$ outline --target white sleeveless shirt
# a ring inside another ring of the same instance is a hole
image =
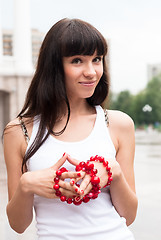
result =
[[[77,207],[73,204],[68,204],[60,201],[60,199],[49,199],[34,195],[34,206],[37,224],[37,232],[39,240],[134,240],[134,237],[126,225],[125,219],[119,216],[111,202],[109,187],[107,187],[102,189],[97,199],[89,201],[88,203],[83,203]],[[96,106],[96,120],[92,131],[88,137],[81,141],[75,142],[65,142],[58,140],[51,135],[48,138],[45,142],[32,157],[28,160],[27,165],[29,171],[33,171],[50,167],[56,163],[62,156],[65,151],[72,157],[82,161],[87,161],[91,156],[98,155],[102,156],[106,158],[111,158],[115,159],[116,151],[110,136],[108,128],[105,122],[104,112],[101,106]],[[38,130],[39,124],[39,120],[35,119],[32,133],[28,148],[33,142]],[[75,171],[75,167],[66,161],[63,166],[71,171]]]

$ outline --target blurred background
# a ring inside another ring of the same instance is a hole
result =
[[[136,131],[136,144],[135,165],[136,187],[139,203],[137,218],[130,228],[137,240],[149,240],[153,239],[157,240],[161,240],[161,230],[160,226],[161,220],[161,116],[161,16],[161,0],[155,0],[151,1],[143,0],[83,0],[79,1],[71,0],[61,0],[57,1],[51,0],[0,0],[0,136],[5,126],[10,120],[15,118],[23,104],[27,89],[34,73],[40,46],[47,31],[59,20],[66,17],[71,18],[79,18],[92,24],[103,34],[107,41],[109,48],[107,59],[108,63],[111,81],[111,88],[109,101],[105,103],[106,107],[123,111],[132,117],[135,123]],[[19,239],[24,240],[28,239],[35,240],[35,222],[21,235],[14,233],[9,227],[5,211],[7,200],[7,181],[6,170],[3,156],[2,143],[0,143],[0,232],[1,240],[12,240]]]

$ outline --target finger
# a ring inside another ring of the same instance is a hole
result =
[[[80,172],[81,176],[80,175],[77,175],[81,177],[74,178],[71,178],[70,183],[71,187],[72,186],[77,183],[82,179],[84,178],[85,174],[86,173],[82,171]],[[78,172],[78,174],[79,174],[79,173]]]
[[[72,191],[66,189],[60,188],[61,195],[66,196],[66,198],[72,198],[73,199],[77,196],[79,195],[77,193],[73,193]]]
[[[80,185],[80,189],[84,191],[85,193],[85,191],[88,186],[90,182],[91,178],[89,175],[85,175],[85,176]]]
[[[61,178],[62,179],[68,178],[72,178],[77,181],[78,181],[84,177],[85,173],[82,171],[78,172],[66,172],[62,173]]]
[[[59,187],[61,187],[62,188],[70,191],[74,193],[72,194],[80,194],[80,189],[75,183],[72,185],[71,186],[70,182],[66,182],[61,180],[59,180]]]
[[[88,194],[91,190],[92,188],[92,184],[90,182],[89,184],[84,191],[84,195]]]
[[[70,163],[75,166],[79,164],[79,161],[78,160],[73,158],[69,155],[68,154],[67,159],[69,162]]]
[[[68,154],[66,153],[64,153],[62,157],[54,164],[52,168],[55,170],[59,169],[65,162],[67,159]]]

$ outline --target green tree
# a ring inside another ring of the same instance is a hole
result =
[[[128,91],[123,91],[118,94],[113,94],[115,93],[110,92],[109,97],[109,101],[105,103],[106,108],[108,108],[122,111],[126,113],[133,118],[134,122],[138,125],[147,124],[154,124],[157,122],[161,123],[161,75],[154,78],[150,81],[148,83],[144,90],[140,91],[137,95],[133,95]],[[148,108],[144,106],[149,106],[149,108]],[[147,111],[150,109],[152,111]]]
[[[160,122],[161,122],[161,90],[161,74],[160,76],[153,78],[148,84],[146,90],[146,99],[149,104],[152,108],[151,115],[150,114],[150,119],[151,123]]]
[[[134,98],[132,94],[129,91],[125,90],[126,91],[122,91],[117,95],[112,95],[110,101],[110,109],[113,109],[122,111],[126,113],[132,117],[133,117],[133,98]]]
[[[140,92],[136,95],[135,94],[133,105],[133,117],[135,124],[140,125],[147,122],[145,122],[146,117],[143,111],[143,107],[147,104],[146,98],[146,94],[145,90]]]

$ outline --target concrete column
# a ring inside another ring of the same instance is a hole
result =
[[[13,47],[15,62],[15,73],[19,75],[29,75],[33,73],[32,56],[32,45],[31,34],[30,13],[30,0],[14,0],[14,34]]]

